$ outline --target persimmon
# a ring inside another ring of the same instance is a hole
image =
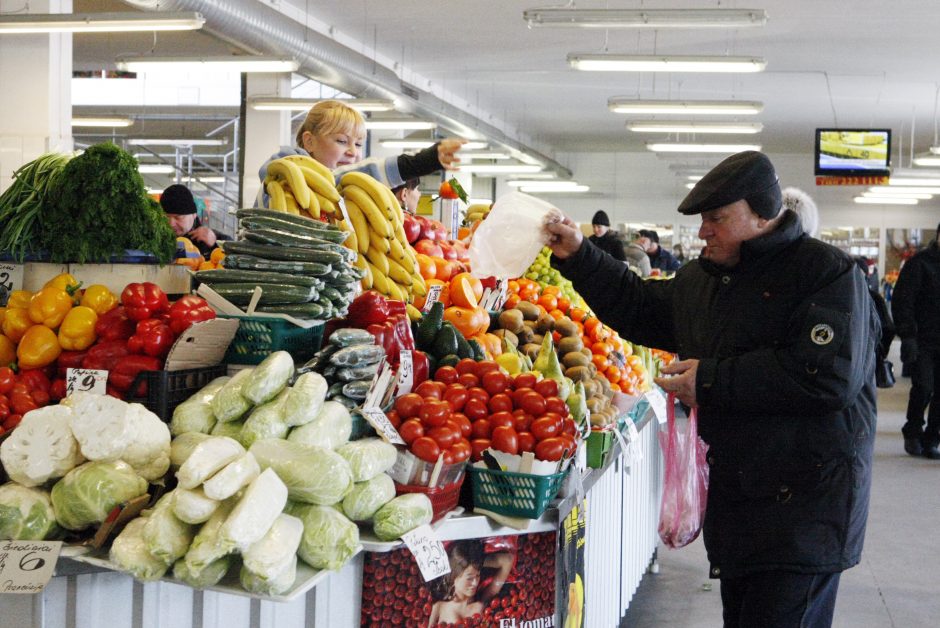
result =
[[[541,295],[538,300],[539,305],[545,308],[546,312],[557,308],[557,298],[552,294],[544,291]]]
[[[444,309],[444,320],[451,322],[454,326],[465,338],[469,338],[477,333],[476,325],[478,324],[475,311],[471,308],[456,306],[451,306]]]
[[[583,324],[584,320],[586,316],[586,312],[582,309],[577,307],[572,307],[568,314],[572,321]]]
[[[557,300],[557,309],[564,313],[568,312],[571,306],[571,303],[569,299],[563,296],[559,296]]]
[[[425,280],[434,279],[436,276],[437,268],[435,263],[432,258],[425,254],[417,253],[416,258],[418,265],[419,272]]]
[[[453,263],[442,258],[434,257],[429,258],[433,261],[436,267],[436,272],[435,277],[444,281],[449,281],[453,273],[454,266]]]
[[[511,309],[515,307],[521,300],[520,296],[517,294],[510,294],[507,298],[504,305],[504,309]]]
[[[599,373],[606,371],[610,364],[608,358],[604,355],[596,354],[592,356],[592,361]]]

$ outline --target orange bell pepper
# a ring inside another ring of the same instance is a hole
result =
[[[96,340],[95,326],[98,318],[96,313],[92,308],[85,306],[78,306],[71,309],[63,320],[58,332],[58,340],[62,349],[72,351],[82,351],[91,346]]]
[[[33,292],[24,290],[15,290],[10,293],[7,304],[7,308],[28,308],[31,299],[33,295]]]
[[[18,343],[26,332],[33,324],[26,308],[18,307],[8,307],[2,325],[3,334],[14,343]]]
[[[73,297],[65,290],[51,286],[45,287],[34,295],[30,302],[28,310],[30,319],[35,323],[44,325],[50,329],[56,329],[60,324],[73,305]]]
[[[19,367],[25,369],[42,368],[49,365],[57,359],[62,350],[56,335],[51,329],[44,325],[34,325],[26,331],[17,347],[17,358]]]
[[[0,366],[6,366],[16,360],[16,345],[7,337],[3,335],[0,335]]]
[[[118,298],[106,286],[98,284],[94,284],[85,289],[80,305],[91,308],[98,315],[106,313],[118,305]]]

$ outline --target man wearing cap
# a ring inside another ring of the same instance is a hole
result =
[[[651,268],[660,270],[673,272],[679,269],[680,264],[673,254],[660,246],[658,233],[654,230],[641,229],[638,233],[640,237],[638,239],[641,246],[643,246],[650,260]]]
[[[859,562],[868,510],[875,417],[874,344],[881,331],[864,279],[848,254],[805,235],[796,213],[781,210],[781,192],[772,164],[764,154],[750,151],[730,156],[699,181],[678,208],[684,214],[702,214],[699,235],[706,243],[700,258],[683,266],[669,282],[644,282],[585,245],[568,217],[545,227],[552,237],[553,262],[603,321],[634,342],[679,353],[681,360],[664,369],[656,383],[686,404],[698,409],[700,435],[709,446],[710,485],[703,533],[712,577],[720,579],[725,627],[831,626],[840,573]]]
[[[202,225],[197,216],[197,210],[194,198],[190,190],[181,184],[173,184],[166,188],[161,195],[160,202],[170,225],[177,237],[185,237],[189,239],[198,247],[204,258],[209,259],[212,250],[216,248],[218,240],[229,240],[228,236]]]
[[[592,219],[592,225],[594,233],[589,239],[592,244],[621,262],[626,261],[623,246],[620,241],[615,232],[610,230],[610,222],[607,214],[601,210],[596,212]]]

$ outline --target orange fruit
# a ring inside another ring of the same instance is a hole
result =
[[[579,323],[583,323],[586,313],[582,308],[572,307],[569,312],[569,316],[574,322]]]
[[[608,344],[603,342],[595,342],[591,347],[592,352],[596,355],[602,355],[606,356],[610,354],[613,348]]]
[[[507,290],[509,294],[518,294],[520,290],[520,283],[516,280],[510,280],[507,284]]]
[[[614,383],[618,383],[621,377],[620,370],[618,367],[612,365],[607,368],[604,373],[609,382]]]
[[[515,307],[521,300],[518,294],[510,294],[507,299],[504,305],[504,309],[511,309]]]
[[[560,287],[553,285],[546,285],[542,291],[543,294],[547,294],[557,296],[560,292]]]
[[[468,272],[461,272],[452,279],[452,284],[454,280],[461,279],[468,281],[477,301],[482,298],[484,290],[481,280]]]
[[[465,338],[469,338],[477,333],[478,320],[476,312],[471,308],[456,306],[446,307],[444,314],[444,320],[451,322],[454,326]]]
[[[565,315],[560,309],[550,310],[549,314],[554,320],[558,320],[564,317]]]
[[[544,291],[538,300],[538,303],[548,311],[552,310],[557,309],[557,298],[552,294]]]
[[[585,333],[590,336],[593,336],[594,332],[601,324],[600,320],[596,318],[590,318],[583,321]]]
[[[419,272],[425,280],[436,278],[436,265],[432,258],[424,254],[418,253],[415,256],[418,264]]]
[[[565,313],[570,309],[571,305],[570,301],[567,297],[559,296],[557,300],[557,309]]]
[[[465,272],[456,276],[450,283],[450,294],[451,302],[456,306],[468,308],[475,308],[478,304],[478,299],[474,293],[469,280],[464,276]]]
[[[610,364],[608,358],[604,355],[596,354],[592,356],[592,362],[597,369],[600,374],[606,371]]]
[[[435,277],[444,281],[449,281],[453,273],[453,263],[442,258],[432,257],[431,259],[434,263],[436,267]]]

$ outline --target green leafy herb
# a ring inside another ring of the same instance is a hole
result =
[[[47,153],[24,165],[13,174],[14,182],[0,197],[0,251],[12,254],[16,261],[23,261],[26,255],[40,252],[39,218],[49,205],[50,191],[67,163],[71,158],[70,154]]]

